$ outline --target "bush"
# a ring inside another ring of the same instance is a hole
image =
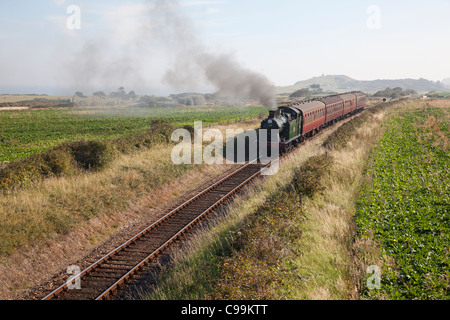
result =
[[[0,190],[5,190],[15,188],[19,188],[25,185],[31,181],[35,180],[41,176],[42,172],[40,166],[35,164],[30,161],[20,161],[15,163],[10,164],[0,170]]]
[[[165,138],[164,139],[165,142],[171,142],[171,138],[172,134],[175,130],[175,127],[168,122],[163,120],[152,120],[151,123],[151,130],[150,132],[152,136],[156,134],[156,135],[160,135]]]
[[[0,190],[6,190],[24,187],[31,182],[41,180],[49,176],[61,176],[69,173],[77,168],[97,171],[106,167],[114,158],[115,154],[128,154],[139,150],[143,148],[149,148],[156,144],[170,142],[172,133],[176,129],[166,121],[158,120],[153,120],[151,131],[127,137],[118,138],[111,141],[81,141],[64,144],[39,155],[35,155],[23,160],[8,164],[0,169]]]
[[[296,91],[289,96],[289,98],[293,98],[308,97],[312,94],[311,93],[307,88],[305,89],[301,89]]]
[[[47,173],[51,173],[58,176],[62,175],[69,172],[73,169],[73,159],[70,153],[66,149],[62,148],[56,148],[42,155],[43,162],[49,169]]]
[[[300,193],[305,196],[309,196],[310,197],[317,193],[322,192],[325,188],[321,181],[323,176],[329,172],[333,163],[333,158],[324,154],[323,155],[315,156],[307,160],[305,164],[295,170],[294,175],[293,183],[298,193]]]
[[[360,127],[365,123],[370,120],[371,113],[365,113],[345,123],[340,127],[332,134],[327,137],[323,143],[322,146],[329,149],[335,149],[339,150],[345,147],[350,139],[356,132],[356,130]]]
[[[113,157],[113,152],[111,147],[108,143],[100,141],[79,141],[81,142],[70,143],[70,149],[75,161],[84,169],[100,170],[106,166],[112,161]]]

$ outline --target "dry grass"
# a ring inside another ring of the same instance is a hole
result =
[[[417,102],[402,101],[386,109],[377,111],[364,125],[358,127],[353,136],[346,143],[345,148],[329,149],[327,154],[333,158],[333,166],[329,174],[324,176],[322,182],[327,187],[311,197],[303,199],[302,214],[296,215],[301,220],[298,229],[298,242],[282,243],[268,233],[265,240],[251,237],[242,243],[238,242],[240,247],[244,248],[244,254],[235,251],[235,243],[244,233],[253,232],[254,225],[246,224],[249,218],[263,208],[272,208],[269,200],[274,196],[281,194],[283,189],[292,181],[295,169],[303,164],[308,158],[322,154],[325,150],[320,146],[327,134],[294,153],[284,161],[279,174],[260,181],[245,195],[239,198],[231,208],[226,220],[221,222],[208,233],[202,233],[184,250],[177,256],[175,269],[163,275],[161,284],[145,299],[202,299],[206,298],[261,299],[310,299],[317,300],[360,299],[359,293],[365,279],[367,267],[373,265],[382,265],[379,247],[369,239],[356,239],[356,226],[354,220],[356,199],[361,186],[365,181],[364,171],[368,165],[369,154],[384,132],[384,121],[393,114],[404,112],[408,108],[416,106]],[[278,253],[253,262],[246,253],[253,250],[260,252],[262,247],[267,252]],[[273,215],[267,214],[264,221],[267,225],[281,223],[278,214],[273,211]],[[280,251],[295,252],[279,259],[274,271],[267,265],[274,266],[269,260],[277,259]],[[288,207],[280,200],[281,207],[276,209],[288,211]],[[300,222],[296,220],[291,222],[291,228]],[[284,221],[279,229],[283,229],[286,223]]]
[[[27,101],[32,100],[37,98],[40,99],[55,100],[64,99],[68,99],[72,97],[64,96],[55,96],[35,95],[20,95],[12,94],[10,95],[0,95],[0,103],[13,103],[23,101]],[[5,110],[2,108],[0,108],[0,110]]]
[[[170,157],[173,145],[161,144],[142,152],[129,155],[122,155],[103,171],[69,177],[53,178],[35,183],[32,187],[0,195],[0,220],[3,249],[13,253],[0,257],[0,299],[11,299],[25,290],[49,278],[53,274],[82,258],[94,248],[124,227],[130,225],[143,218],[157,213],[157,208],[230,168],[226,165],[174,166]],[[241,127],[245,130],[256,127],[259,121],[247,122],[241,126],[238,122],[230,127],[236,128]],[[219,126],[220,130],[224,131],[231,126]]]
[[[180,250],[174,254],[174,267],[162,273],[158,286],[149,293],[144,295],[143,299],[160,300],[220,298],[216,294],[216,282],[221,276],[223,258],[229,256],[232,251],[232,244],[241,233],[241,228],[245,228],[247,217],[251,217],[256,212],[273,196],[277,194],[279,190],[289,186],[294,174],[294,170],[312,156],[320,154],[325,151],[320,147],[326,137],[337,129],[334,128],[313,140],[306,143],[303,147],[284,158],[279,172],[275,175],[260,179],[254,183],[253,187],[235,199],[234,203],[229,207],[226,216],[222,216],[216,224],[204,232],[199,232]],[[268,239],[261,245],[269,250],[279,242]],[[257,287],[261,295],[268,294],[261,285]],[[260,277],[260,283],[264,281],[264,273],[258,273]],[[244,258],[242,268],[248,272],[250,265],[246,270]],[[251,272],[249,274],[253,274],[256,282],[257,275]],[[266,297],[275,297],[272,295],[265,295]]]
[[[323,190],[304,200],[303,210],[305,218],[301,226],[302,233],[298,248],[302,254],[294,259],[292,268],[298,270],[299,278],[284,284],[284,295],[292,299],[332,300],[341,299],[357,298],[355,281],[360,278],[354,275],[361,269],[354,267],[354,255],[353,240],[355,232],[353,217],[355,211],[354,204],[355,196],[362,181],[362,174],[365,167],[368,155],[373,145],[380,135],[382,130],[380,125],[385,113],[379,113],[369,122],[357,129],[355,134],[346,144],[346,148],[330,149],[327,156],[333,159],[333,165],[330,173],[322,177]],[[366,245],[363,250],[373,249]]]

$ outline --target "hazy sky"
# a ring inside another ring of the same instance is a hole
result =
[[[231,55],[244,67],[263,74],[275,85],[290,85],[297,81],[324,74],[344,74],[359,80],[411,78],[424,78],[435,81],[450,77],[450,0],[407,1],[347,0],[210,0],[201,1],[191,0],[167,1],[180,18],[173,28],[182,34],[166,40],[164,32],[148,13],[155,4],[164,1],[100,0],[0,0],[0,93],[29,92],[58,94],[69,93],[76,89],[108,90],[122,86],[140,93],[157,93],[176,91],[162,80],[172,62],[171,51],[179,37],[193,38],[194,45],[200,45],[210,52]],[[72,4],[80,8],[80,17],[73,11],[67,11]],[[198,90],[205,88],[205,84],[199,84]],[[76,24],[80,20],[80,30]]]

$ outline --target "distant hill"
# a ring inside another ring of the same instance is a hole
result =
[[[443,80],[442,83],[449,88],[450,88],[450,78],[447,78]]]
[[[291,86],[277,87],[277,94],[287,93],[291,93],[302,88],[308,88],[314,84],[319,84],[324,91],[341,92],[359,90],[368,93],[374,93],[378,91],[384,90],[389,87],[392,88],[400,87],[405,90],[411,89],[420,93],[424,93],[432,91],[445,91],[449,89],[440,82],[435,82],[421,78],[420,80],[412,79],[384,80],[362,81],[356,80],[344,75],[324,75],[326,76],[316,77],[306,80],[298,82]]]

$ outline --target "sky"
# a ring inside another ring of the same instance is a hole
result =
[[[280,86],[291,85],[298,81],[321,75],[346,75],[358,80],[421,78],[436,81],[450,77],[450,18],[450,0],[409,1],[359,0],[178,0],[38,0],[0,0],[0,93],[27,93],[70,94],[76,90],[112,90],[121,86],[135,90],[139,94],[165,94],[182,90],[211,91],[215,86],[204,81],[182,88],[177,88],[165,81],[164,76],[184,51],[188,60],[190,52],[188,42],[212,54],[232,56],[242,67],[264,75],[272,84]],[[161,3],[169,4],[172,19],[166,29],[164,20],[155,15],[152,8]]]

